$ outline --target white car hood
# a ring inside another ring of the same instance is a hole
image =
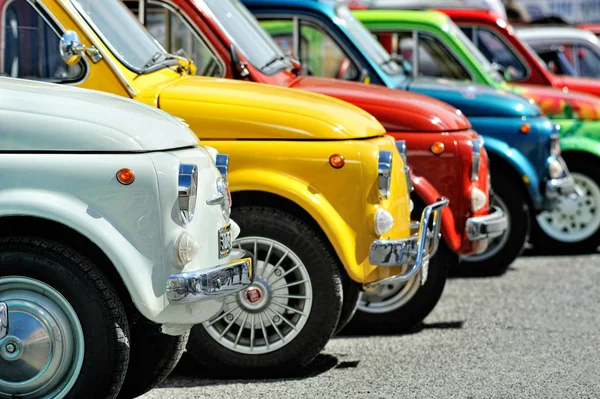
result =
[[[96,91],[28,80],[8,78],[0,78],[0,151],[115,152],[140,152],[164,150],[198,145],[198,139],[181,120],[153,107],[125,98]]]

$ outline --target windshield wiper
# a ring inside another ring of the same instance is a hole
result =
[[[159,51],[154,54],[146,63],[142,68],[138,76],[143,74],[150,68],[154,65],[155,65],[157,61],[164,53]]]
[[[278,61],[282,61],[286,60],[286,57],[284,56],[279,56],[279,55],[274,57],[261,67],[260,70],[262,70],[268,67]]]

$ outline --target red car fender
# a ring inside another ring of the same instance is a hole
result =
[[[441,229],[442,235],[449,248],[454,252],[458,252],[461,247],[462,240],[461,235],[456,232],[454,217],[450,208],[451,204],[442,210],[442,222]],[[424,201],[425,205],[433,204],[441,195],[429,181],[422,177],[414,174],[414,172],[411,172],[411,181],[414,188],[414,193]]]

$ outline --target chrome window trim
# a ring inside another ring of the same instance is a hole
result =
[[[24,0],[29,4],[48,25],[56,34],[59,39],[62,35],[56,28],[60,29],[64,32],[65,30],[62,26],[53,16],[45,6],[38,0]],[[87,57],[82,57],[81,63],[83,61],[84,72],[78,80],[61,82],[63,81],[54,82],[49,80],[35,79],[37,81],[60,84],[70,86],[76,86],[86,81],[90,75],[91,69]],[[16,0],[8,0],[3,6],[1,11],[2,21],[2,26],[5,26],[5,22],[4,18],[6,14],[6,10],[10,4]],[[0,28],[0,44],[4,43],[3,30]],[[0,57],[0,70],[3,70],[4,66],[4,57]]]
[[[146,0],[147,3],[163,7],[174,14],[176,13],[184,22],[191,33],[208,48],[221,68],[221,72],[219,76],[214,76],[223,78],[226,76],[227,66],[226,64],[212,44],[190,19],[187,14],[180,9],[176,4],[169,0]],[[146,29],[145,20],[143,24]],[[169,41],[169,47],[170,45],[170,39]],[[199,76],[205,76],[204,74]]]
[[[486,30],[495,36],[500,40],[522,65],[526,71],[526,75],[518,80],[514,80],[509,82],[510,83],[521,82],[531,77],[532,72],[527,62],[526,63],[520,54],[516,52],[511,44],[506,41],[503,35],[499,35],[493,30],[486,27],[482,25],[472,24],[456,24],[460,28],[468,28],[472,29],[474,35],[478,30]],[[470,38],[473,43],[478,47],[478,41],[476,36],[471,36]],[[493,61],[487,60],[491,63]]]

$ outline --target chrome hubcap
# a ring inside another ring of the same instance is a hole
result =
[[[312,305],[312,288],[308,272],[302,262],[289,248],[278,242],[264,237],[245,237],[236,241],[234,245],[254,253],[256,258],[255,281],[245,290],[229,296],[221,313],[211,320],[203,323],[204,328],[218,342],[225,347],[239,353],[248,354],[262,354],[274,351],[288,344],[300,333],[307,321]]]
[[[590,237],[597,232],[600,227],[600,187],[590,178],[582,174],[576,173],[572,173],[575,182],[580,188],[583,196],[579,197],[575,195],[560,197],[554,210],[544,212],[537,216],[537,221],[542,231],[555,240],[563,242],[577,242],[582,241]]]
[[[506,244],[510,235],[511,229],[511,215],[505,202],[501,198],[496,195],[494,195],[493,205],[495,205],[502,209],[506,216],[507,220],[507,228],[503,234],[490,240],[489,240],[487,249],[482,254],[471,255],[462,257],[461,260],[465,262],[480,262],[491,258],[500,252]]]
[[[358,310],[368,313],[377,314],[381,314],[390,312],[399,309],[411,300],[418,291],[420,287],[420,271],[416,276],[406,282],[394,282],[378,286],[373,292],[362,292],[358,307]]]
[[[0,340],[0,397],[43,397],[62,398],[67,394],[79,375],[83,361],[83,333],[78,319],[73,309],[62,295],[51,287],[37,280],[20,277],[0,278],[0,301],[7,304],[10,321],[8,333],[4,339]]]

